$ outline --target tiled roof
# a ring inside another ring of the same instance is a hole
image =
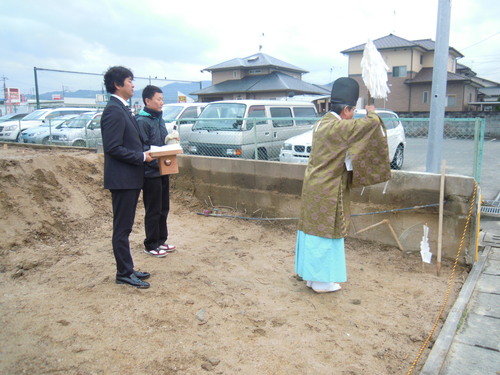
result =
[[[225,70],[233,68],[252,68],[275,67],[281,68],[297,72],[304,73],[308,73],[308,71],[304,70],[293,65],[280,60],[268,55],[261,53],[256,53],[256,54],[243,58],[238,58],[232,59],[222,63],[214,65],[210,67],[203,69],[207,71]]]
[[[435,43],[433,40],[429,39],[420,39],[422,40],[417,40],[413,41],[415,44],[419,46],[428,51],[431,51],[435,49]]]
[[[278,91],[294,91],[298,94],[306,93],[308,94],[329,95],[330,91],[320,86],[311,84],[277,71],[267,75],[262,75],[248,76],[240,80],[228,80],[191,93],[193,95],[202,95],[215,94],[253,92]]]
[[[409,79],[404,82],[409,84],[416,83],[425,83],[432,82],[433,68],[423,68],[417,73],[413,79]],[[470,80],[470,77],[463,76],[455,73],[447,72],[447,82],[456,81],[466,81]]]
[[[435,51],[435,42],[430,39],[423,39],[411,41],[405,39],[394,35],[389,33],[389,35],[372,41],[379,51],[387,49],[414,48],[420,48],[426,51]],[[345,50],[340,52],[343,54],[347,54],[360,52],[364,52],[365,43]],[[452,47],[450,47],[450,50],[456,53],[458,56],[463,57],[463,55]]]
[[[372,41],[378,50],[400,48],[405,48],[416,47],[415,43],[402,38],[396,36],[392,34]],[[363,52],[366,43],[341,51],[342,54],[347,54],[355,52]]]

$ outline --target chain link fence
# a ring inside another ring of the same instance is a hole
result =
[[[70,146],[95,147],[97,134],[100,139],[100,118],[96,121],[87,121],[86,126],[81,127],[79,136],[69,135],[62,142],[52,137],[52,131],[57,133],[60,129],[50,125],[63,119],[62,117],[56,121],[55,116],[45,117],[48,109],[86,109],[79,112],[93,112],[96,116],[103,110],[109,98],[103,83],[103,73],[94,73],[67,71],[40,68],[34,67],[34,87],[23,93],[21,102],[6,106],[2,110],[3,114],[26,114],[26,118],[20,118],[9,121],[0,122],[0,141],[66,145]],[[142,91],[144,87],[151,84],[163,89],[165,103],[187,102],[197,100],[197,97],[190,97],[189,93],[203,88],[203,82],[195,81],[174,80],[160,77],[134,77],[135,94],[129,101],[136,114],[143,106]],[[42,138],[35,135],[40,133],[45,133]],[[80,125],[84,122],[82,118]]]
[[[440,144],[441,149],[442,159],[446,161],[446,167],[447,173],[474,177],[479,182],[481,178],[485,128],[485,122],[484,118],[444,118],[443,138]],[[405,130],[406,140],[404,170],[422,172],[426,171],[426,164],[428,143],[429,125],[429,118],[400,118]]]
[[[317,118],[304,113],[284,114],[278,110],[270,116],[263,111],[238,116],[231,113],[220,114],[214,119],[199,119],[194,117],[173,121],[167,118],[169,131],[176,129],[179,133],[181,144],[186,154],[299,163],[307,163],[312,141],[311,127]],[[42,108],[86,108],[92,112],[78,120],[63,118],[50,118],[31,125],[25,131],[25,122],[20,119],[0,123],[0,139],[21,142],[99,148],[100,140],[100,114],[109,97],[103,86],[103,74],[72,72],[35,68],[36,85],[27,96],[31,99],[22,108],[16,107],[17,112],[31,112],[38,106]],[[441,147],[442,157],[447,162],[447,173],[471,176],[480,182],[484,147],[485,120],[481,118],[445,118]],[[390,145],[392,163],[398,169],[423,172],[426,168],[429,126],[429,118],[408,118],[403,116],[400,120],[403,126],[406,139],[400,154]],[[130,101],[136,113],[143,107],[141,95],[144,87],[149,84],[161,87],[164,92],[165,103],[176,103],[180,101],[190,101],[189,93],[202,88],[202,82],[185,81],[154,77],[134,77],[135,95]],[[16,139],[1,139],[6,132],[17,133]],[[34,99],[35,91],[44,93]],[[70,129],[63,130],[71,122]],[[488,147],[496,146],[492,142]]]
[[[178,123],[177,126],[180,130],[182,147],[186,154],[276,161],[298,163],[307,163],[312,143],[312,125],[318,118],[273,119],[269,118],[255,119],[230,118],[212,119],[210,126],[206,120],[201,125],[193,118],[187,123]],[[442,159],[446,161],[447,173],[474,177],[479,182],[481,178],[484,140],[485,120],[481,118],[446,118],[443,131],[442,150]],[[401,166],[396,168],[408,171],[426,172],[429,125],[429,118],[400,118],[405,134],[405,143],[399,156],[397,146],[390,147],[390,156],[394,163],[397,157],[401,157]],[[307,129],[292,126],[293,121],[297,122],[304,121],[307,125]],[[289,121],[290,128],[276,127],[278,121]],[[224,121],[230,129],[219,129],[217,121]],[[392,131],[389,127],[389,141],[391,144]],[[261,125],[268,121],[275,121],[271,124]]]

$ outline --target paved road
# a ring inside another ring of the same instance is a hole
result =
[[[483,156],[480,185],[483,199],[492,200],[500,193],[500,140],[486,140],[483,147]],[[473,140],[444,139],[443,144],[442,158],[446,161],[446,173],[458,175],[473,176],[474,148],[474,144]],[[427,150],[427,138],[407,138],[407,143],[405,153],[405,160],[402,170],[424,172],[426,168]]]

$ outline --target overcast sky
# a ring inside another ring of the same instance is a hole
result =
[[[0,7],[0,77],[8,87],[18,87],[26,94],[33,92],[34,82],[33,67],[96,73],[102,73],[111,65],[123,65],[131,68],[136,77],[158,77],[176,80],[210,80],[210,74],[200,70],[234,58],[243,58],[258,52],[261,44],[262,52],[308,71],[302,78],[309,83],[326,84],[347,73],[347,58],[339,51],[391,34],[410,40],[425,39],[436,40],[438,0],[422,0],[411,2],[396,0],[357,0],[345,1],[323,0],[294,2],[266,0],[232,1],[112,0],[2,0]],[[500,82],[500,0],[452,0],[451,6],[450,45],[466,56],[458,62],[470,67],[481,77]],[[39,72],[40,92],[56,90],[100,89],[102,78],[97,77]],[[143,86],[140,80],[136,80],[136,86]],[[163,86],[164,82],[154,83]]]

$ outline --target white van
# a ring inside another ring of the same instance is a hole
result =
[[[383,120],[387,130],[389,154],[391,162],[391,168],[398,170],[402,168],[404,160],[404,152],[406,145],[405,132],[402,124],[397,114],[391,110],[381,109],[374,110]],[[280,153],[280,161],[290,163],[308,163],[309,155],[311,151],[313,134],[312,130],[286,140],[284,143]],[[366,110],[362,109],[357,109],[354,114],[354,118],[361,118],[366,116]]]
[[[163,105],[162,109],[163,113],[162,116],[167,128],[168,133],[172,133],[173,130],[178,130],[182,147],[187,146],[187,139],[194,121],[187,121],[182,119],[191,119],[198,118],[207,103],[191,102],[193,103],[171,103]]]
[[[43,124],[44,123],[48,123],[53,119],[64,115],[79,114],[90,111],[92,111],[92,108],[77,108],[63,107],[61,108],[55,108],[39,109],[32,112],[20,120],[9,121],[5,122],[0,125],[0,141],[10,141],[23,142],[21,136],[21,132],[26,129],[35,127]]]
[[[225,157],[253,158],[261,160],[277,160],[283,142],[292,136],[302,133],[311,128],[317,119],[317,113],[314,104],[306,102],[297,102],[266,100],[229,100],[209,103],[191,129],[187,150],[189,154]]]

